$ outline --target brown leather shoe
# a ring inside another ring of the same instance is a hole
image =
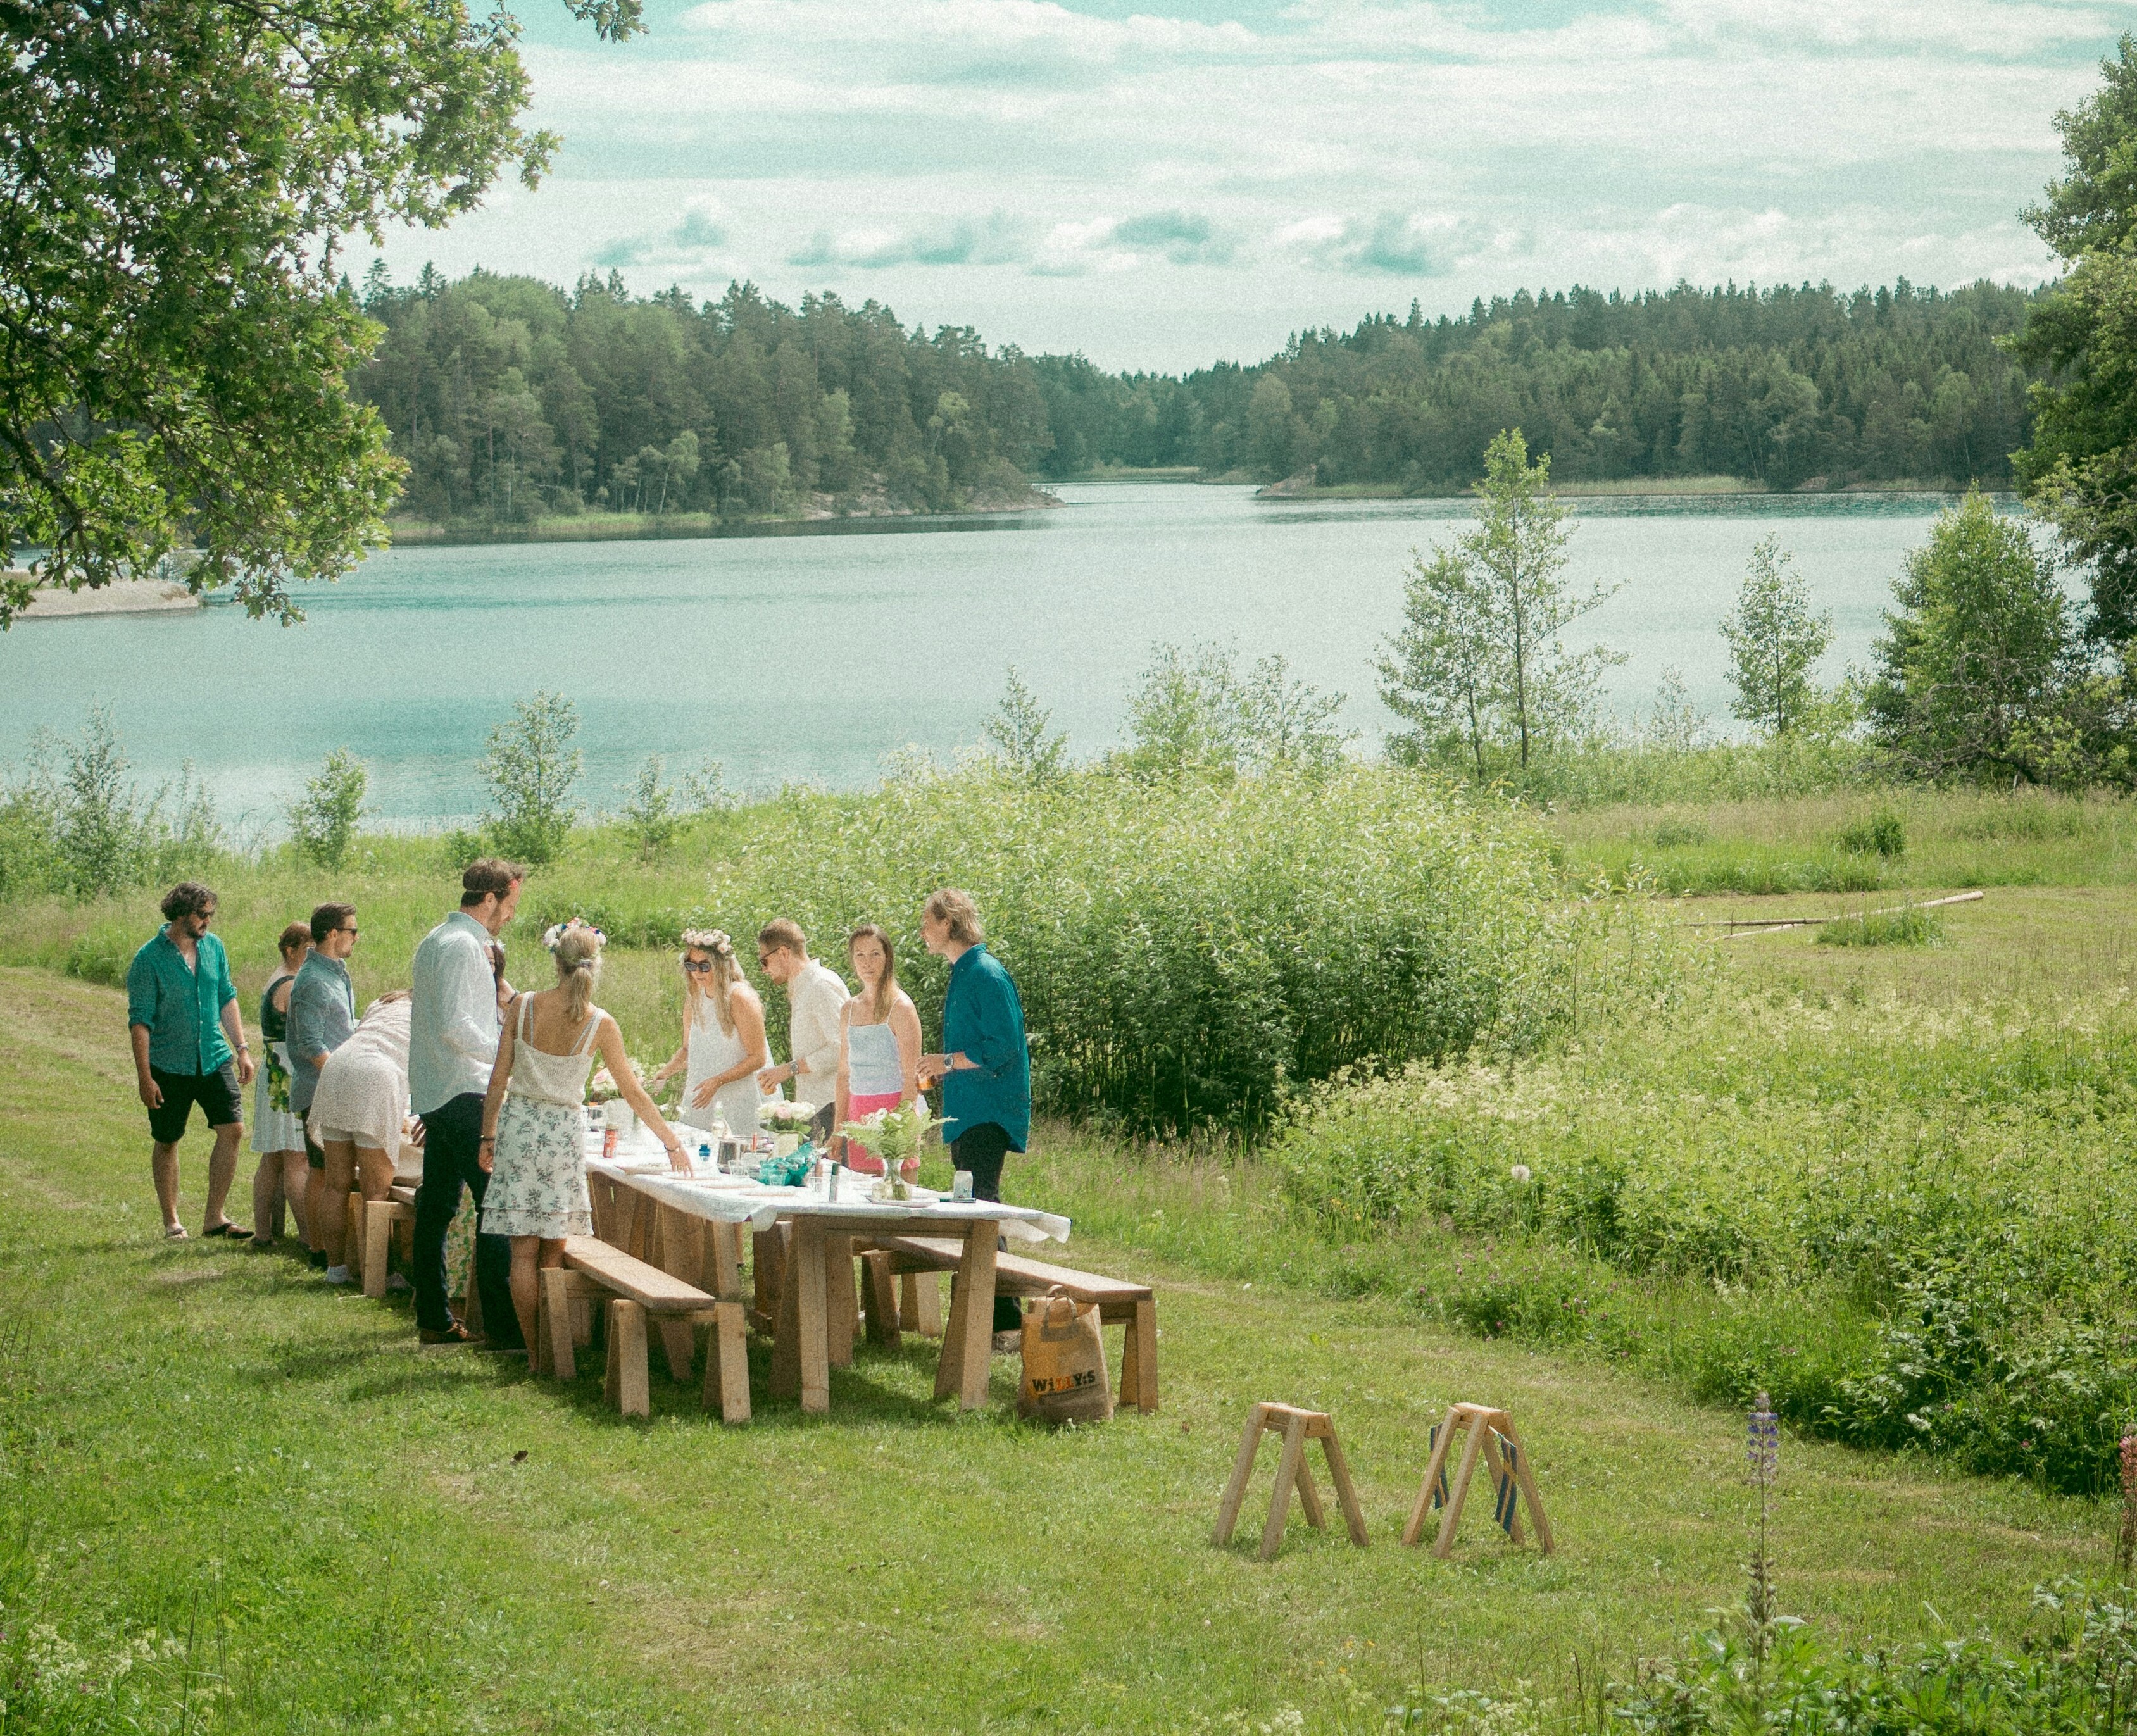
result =
[[[452,1345],[476,1346],[485,1341],[470,1333],[462,1323],[455,1320],[445,1329],[419,1328],[419,1342],[424,1345]]]

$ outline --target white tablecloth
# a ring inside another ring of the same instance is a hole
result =
[[[889,1213],[909,1219],[912,1234],[924,1235],[976,1219],[995,1219],[1011,1241],[1068,1242],[1071,1228],[1070,1219],[1032,1208],[986,1201],[957,1203],[916,1188],[916,1199],[908,1203],[871,1201],[866,1195],[878,1178],[846,1170],[841,1176],[840,1198],[832,1202],[807,1188],[771,1187],[699,1165],[689,1178],[672,1169],[657,1144],[642,1127],[621,1137],[614,1159],[601,1156],[601,1135],[585,1135],[588,1172],[611,1177],[694,1217],[763,1230],[799,1209],[818,1218],[880,1218]]]

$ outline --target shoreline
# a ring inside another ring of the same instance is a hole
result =
[[[28,606],[18,614],[17,621],[124,614],[191,612],[204,607],[204,599],[182,583],[166,580],[117,580],[100,587],[75,591],[41,589],[35,592]]]
[[[1688,477],[1553,482],[1550,493],[1565,499],[1711,498],[1739,498],[1779,501],[1849,498],[1964,494],[1968,484],[1903,480],[1881,484],[1852,484],[1831,488],[1772,489],[1746,479],[1731,477]],[[1292,479],[1255,488],[1253,498],[1258,500],[1294,501],[1460,499],[1472,498],[1472,489],[1462,486],[1409,490],[1397,484],[1314,484]],[[2015,495],[2015,489],[1983,489],[1991,498]]]
[[[658,515],[594,513],[543,518],[522,526],[441,525],[430,521],[388,519],[389,547],[484,546],[525,543],[659,540],[688,540],[857,532],[893,529],[991,528],[994,522],[1061,508],[1067,504],[1055,495],[1034,487],[1014,498],[994,497],[952,512],[934,513],[882,505],[844,513],[822,507],[798,516],[731,519],[705,513]]]

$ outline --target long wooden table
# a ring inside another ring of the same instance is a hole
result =
[[[686,1178],[638,1152],[620,1152],[615,1160],[589,1155],[588,1173],[675,1211],[727,1228],[735,1240],[734,1253],[722,1251],[716,1263],[731,1272],[742,1224],[762,1233],[781,1223],[788,1227],[787,1263],[775,1327],[771,1389],[777,1396],[798,1396],[804,1412],[823,1413],[830,1409],[830,1323],[826,1306],[828,1273],[840,1267],[850,1275],[854,1240],[922,1234],[961,1242],[952,1301],[936,1380],[937,1398],[957,1393],[964,1409],[980,1408],[986,1403],[998,1238],[1068,1241],[1069,1220],[1028,1208],[986,1201],[956,1202],[930,1198],[910,1206],[866,1200],[871,1178],[845,1176],[846,1197],[830,1202],[807,1189],[768,1187],[708,1174]]]

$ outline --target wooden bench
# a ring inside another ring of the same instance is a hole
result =
[[[1097,1304],[1102,1323],[1122,1325],[1125,1329],[1117,1403],[1153,1413],[1158,1408],[1154,1293],[1151,1286],[1001,1252],[995,1260],[996,1292],[1021,1298],[1045,1296],[1057,1288],[1079,1302]],[[897,1272],[956,1271],[961,1247],[955,1239],[902,1236],[877,1238],[875,1246],[888,1256],[888,1270]]]
[[[351,1193],[348,1247],[353,1275],[360,1278],[364,1296],[380,1300],[386,1293],[392,1242],[397,1226],[407,1226],[401,1233],[403,1259],[411,1261],[415,1193],[411,1186],[395,1184],[384,1200],[364,1200],[360,1194]]]
[[[595,1238],[567,1238],[562,1267],[542,1271],[534,1357],[536,1373],[550,1372],[568,1380],[576,1374],[574,1303],[583,1298],[607,1296],[606,1396],[623,1415],[650,1415],[646,1318],[650,1314],[659,1322],[671,1372],[678,1380],[688,1380],[692,1369],[694,1326],[702,1320],[711,1325],[702,1399],[708,1410],[717,1402],[726,1422],[747,1422],[751,1417],[743,1308],[739,1300],[723,1299]]]

